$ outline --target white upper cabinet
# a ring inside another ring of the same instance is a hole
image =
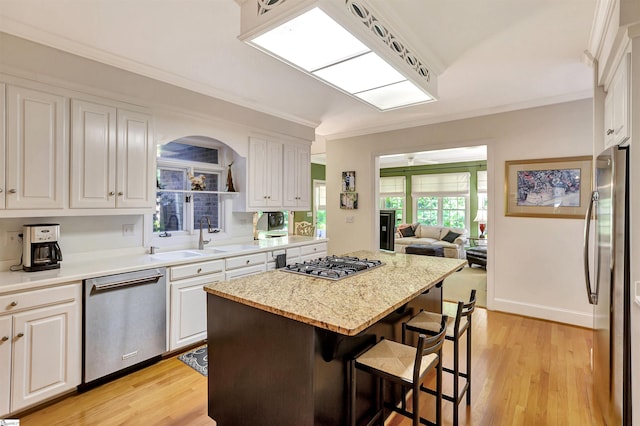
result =
[[[71,169],[70,173],[71,185],[70,208],[114,208],[116,200],[115,194],[116,186],[116,107],[73,99],[71,104],[72,114],[71,153]]]
[[[6,119],[6,167],[5,208],[10,209],[60,209],[64,207],[66,182],[65,173],[68,162],[66,152],[67,99],[61,96],[27,88],[8,85],[6,89]]]
[[[126,110],[109,105],[73,99],[72,104],[71,175],[71,187],[70,208],[149,208],[154,205],[155,185],[155,153],[151,136],[151,118],[148,114]]]
[[[246,186],[243,180],[237,179],[241,182],[240,191],[246,191],[246,197],[240,197],[234,200],[235,209],[241,211],[270,211],[287,209],[292,210],[310,210],[310,146],[302,144],[288,143],[252,137],[249,140],[249,151],[246,166]]]
[[[300,210],[311,210],[310,195],[311,190],[310,175],[310,147],[301,145],[289,144],[285,144],[283,148],[284,157],[283,176],[284,200],[284,207]]]
[[[6,135],[5,124],[6,111],[5,104],[5,85],[0,82],[0,153],[4,156],[6,155],[5,146],[5,133]],[[5,209],[5,161],[0,158],[0,209]],[[1,413],[1,407],[0,410]]]
[[[250,138],[249,145],[248,170],[247,204],[249,208],[260,210],[282,207],[282,143],[274,142],[256,138]]]
[[[152,137],[151,116],[140,112],[117,109],[117,162],[116,185],[117,207],[134,208],[153,208],[155,204],[155,157],[154,142]]]
[[[605,117],[604,121],[605,135],[605,147],[609,147],[625,143],[630,138],[630,107],[630,87],[629,83],[630,69],[630,54],[624,55],[613,76],[605,100]]]

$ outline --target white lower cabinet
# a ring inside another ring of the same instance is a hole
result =
[[[68,285],[0,297],[0,372],[2,376],[0,383],[0,418],[34,405],[73,389],[80,384],[81,376],[81,282]]]
[[[8,379],[12,376],[11,371],[11,351],[12,319],[9,315],[5,317],[0,317],[0,376],[3,380],[0,380],[0,418],[4,418],[10,411],[11,381]]]
[[[286,248],[287,264],[291,264],[298,263],[310,260],[316,259],[327,256],[327,242],[320,242],[322,243],[317,243],[305,245],[297,247]]]
[[[206,339],[206,293],[203,287],[211,283],[224,280],[224,260],[215,260],[213,261],[196,263],[187,265],[172,267],[169,272],[170,280],[170,311],[169,349],[172,351],[180,348]]]
[[[327,256],[327,244],[323,242],[324,243],[313,244],[300,247],[300,258],[304,263],[304,261],[316,259]]]
[[[232,257],[225,259],[225,279],[230,280],[267,271],[267,258],[266,253],[258,253],[254,254]]]

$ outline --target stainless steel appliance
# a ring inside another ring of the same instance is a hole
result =
[[[106,380],[125,371],[132,370],[159,360],[162,353],[166,352],[166,281],[164,267],[144,270],[84,280],[84,294],[83,317],[84,321],[83,370],[83,386],[100,379]]]
[[[284,213],[280,211],[276,212],[264,212],[258,220],[257,225],[257,229],[261,231],[280,231],[286,228]]]
[[[23,226],[23,254],[22,256],[23,270],[29,272],[39,271],[60,268],[60,261],[62,261],[62,253],[58,242],[60,234],[60,228],[59,224],[32,224]]]
[[[327,279],[337,280],[351,276],[384,265],[380,260],[361,259],[357,257],[345,256],[328,256],[319,259],[306,261],[285,266],[282,271],[314,276]]]
[[[613,147],[599,155],[595,161],[595,188],[586,216],[584,253],[586,286],[588,298],[594,309],[593,367],[594,371],[594,399],[601,409],[607,425],[631,425],[631,363],[630,340],[630,310],[631,306],[629,236],[629,181],[628,177],[629,155],[629,147]],[[592,254],[589,245],[590,239],[591,220],[595,221],[595,246]],[[591,255],[595,257],[592,280],[589,260]]]

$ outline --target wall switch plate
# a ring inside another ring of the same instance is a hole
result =
[[[345,216],[345,222],[348,223],[353,223],[354,221],[354,216]]]
[[[125,236],[133,236],[134,234],[134,225],[132,224],[124,224],[122,228],[122,235]]]

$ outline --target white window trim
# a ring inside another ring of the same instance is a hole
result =
[[[171,237],[159,237],[161,233],[153,231],[153,214],[144,214],[143,219],[143,245],[147,248],[151,246],[159,246],[163,249],[188,248],[197,247],[199,236],[199,229],[194,229],[194,222],[199,219],[193,217],[192,203],[187,203],[189,212],[185,211],[185,231],[170,231]],[[227,164],[223,161],[229,156],[228,148],[223,144],[214,144],[194,143],[190,141],[190,145],[219,149],[218,164],[173,160],[156,158],[156,168],[161,167],[184,169],[187,162],[192,173],[196,170],[209,172],[220,173],[219,185],[225,185]],[[220,220],[219,227],[221,231],[214,234],[205,233],[205,239],[214,239],[219,242],[230,239],[233,235],[225,228],[232,223],[233,206],[231,198],[220,196],[219,216]]]

